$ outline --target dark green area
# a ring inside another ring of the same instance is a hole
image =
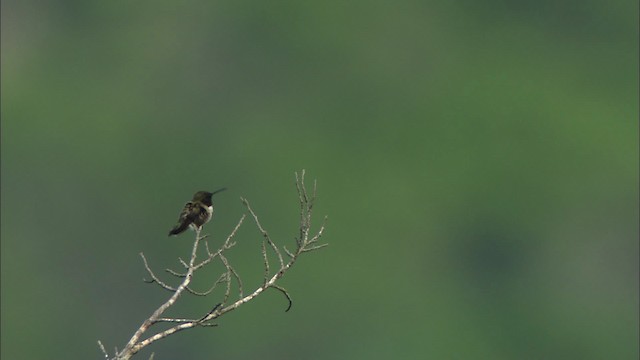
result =
[[[182,207],[195,191],[229,187],[229,191],[216,195],[217,215],[205,229],[219,242],[243,213],[240,196],[248,198],[277,243],[293,244],[298,212],[293,171],[307,169],[308,181],[318,178],[317,223],[328,214],[327,248],[303,258],[283,280],[295,303],[285,314],[286,300],[274,290],[221,319],[219,328],[199,329],[171,337],[152,347],[157,359],[638,359],[638,3],[633,2],[467,1],[181,2],[66,1],[56,3],[2,1],[2,239],[2,359],[99,359],[98,338],[110,349],[122,346],[140,324],[169,294],[140,280],[146,275],[138,253],[143,250],[155,269],[178,268],[177,257],[188,256],[192,236],[165,237]],[[247,289],[261,282],[260,234],[247,222],[229,256],[242,275]],[[184,297],[172,316],[199,317],[214,301]]]

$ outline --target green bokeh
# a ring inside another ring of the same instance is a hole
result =
[[[219,327],[180,334],[152,346],[157,359],[285,359],[638,359],[638,3],[626,2],[411,2],[242,2],[2,1],[2,318],[2,359],[84,359],[101,357],[95,341],[119,347],[168,294],[139,281],[145,274],[138,253],[143,250],[156,269],[177,268],[177,257],[188,254],[191,236],[165,237],[184,202],[198,189],[230,188],[216,198],[217,216],[207,229],[217,241],[229,232],[244,211],[238,197],[247,197],[278,244],[291,243],[298,224],[293,172],[305,168],[309,180],[318,179],[317,223],[327,213],[326,249],[305,256],[282,281],[294,298],[293,310],[283,314],[284,299],[273,291],[221,319]],[[228,254],[250,288],[261,282],[260,234],[247,223],[238,236],[238,246]],[[184,298],[174,316],[198,316],[215,300]]]

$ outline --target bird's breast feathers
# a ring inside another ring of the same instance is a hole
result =
[[[204,221],[205,223],[211,220],[213,213],[213,206],[205,206],[204,208],[206,212],[200,215],[204,218]]]

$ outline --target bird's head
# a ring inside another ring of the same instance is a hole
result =
[[[222,188],[213,192],[201,191],[196,192],[193,197],[193,201],[196,201],[201,202],[208,206],[212,206],[212,197],[213,195],[222,191],[226,190],[226,188]]]

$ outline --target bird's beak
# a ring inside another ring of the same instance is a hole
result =
[[[220,192],[227,190],[227,188],[223,188],[219,189],[213,192],[212,195],[213,195]]]

